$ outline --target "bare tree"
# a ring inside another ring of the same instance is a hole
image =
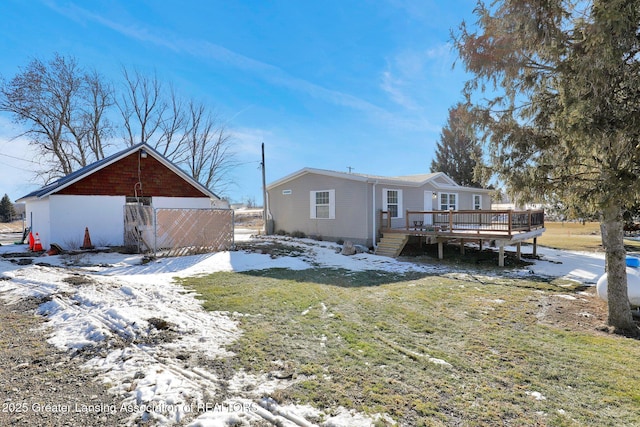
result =
[[[125,133],[124,138],[129,147],[139,143],[146,143],[152,145],[154,136],[160,127],[166,107],[162,99],[162,85],[155,75],[151,78],[146,76],[135,70],[131,74],[127,69],[123,69],[125,90],[119,99],[117,105],[122,115]]]
[[[186,148],[185,157],[183,161],[192,177],[208,188],[221,192],[225,190],[229,184],[228,173],[234,164],[234,155],[231,150],[232,138],[225,125],[216,111],[209,111],[205,105],[192,101],[189,103],[188,120],[189,126],[186,133]]]
[[[170,160],[185,167],[194,179],[211,189],[222,191],[229,185],[228,172],[233,165],[232,140],[226,126],[217,112],[204,104],[191,100],[184,100],[177,95],[173,87],[166,91],[156,76],[148,77],[137,71],[129,72],[125,68],[124,73],[126,90],[118,103],[123,119],[126,143],[131,146],[144,141]]]
[[[161,131],[160,137],[155,145],[156,150],[160,152],[166,157],[176,160],[184,154],[186,142],[188,137],[186,129],[189,127],[188,118],[188,112],[185,107],[185,102],[177,96],[173,87],[171,87],[164,116],[161,121],[159,126]]]
[[[114,88],[95,71],[86,71],[80,67],[75,59],[56,54],[48,63],[35,59],[9,82],[0,81],[0,110],[11,112],[16,122],[26,126],[24,134],[30,136],[32,143],[38,146],[42,154],[42,167],[36,173],[44,178],[45,182],[70,173],[105,156],[105,144],[116,128],[121,126],[125,145],[131,146],[140,143],[147,143],[168,159],[188,169],[194,178],[209,188],[220,191],[228,184],[227,173],[232,164],[231,139],[226,126],[217,113],[201,103],[180,98],[171,85],[167,91],[156,75],[149,77],[137,71],[130,72],[123,68],[124,90],[116,99]],[[112,123],[108,118],[111,109],[115,104],[122,115],[122,123]]]
[[[25,125],[26,129],[24,134],[31,138],[31,142],[39,148],[44,162],[42,169],[35,172],[47,181],[72,172],[92,161],[103,157],[102,138],[110,131],[103,112],[111,105],[113,96],[109,86],[103,83],[101,78],[95,71],[88,72],[79,67],[75,59],[64,57],[56,53],[48,63],[35,58],[11,80],[0,85],[0,110],[11,113],[16,123]]]
[[[115,104],[113,96],[113,88],[96,72],[94,71],[86,75],[87,92],[85,92],[87,109],[84,113],[83,118],[87,130],[86,135],[86,145],[93,155],[96,161],[105,157],[104,153],[108,138],[112,136],[114,125],[107,117],[108,110]]]
[[[156,75],[149,77],[137,71],[130,72],[123,68],[123,74],[125,82],[125,91],[120,98],[118,104],[123,120],[125,142],[130,146],[140,143],[145,143],[151,146],[164,156],[172,160],[180,158],[184,153],[184,146],[187,121],[185,103],[178,96],[173,87],[170,87],[169,92],[165,93],[164,86],[158,79]]]

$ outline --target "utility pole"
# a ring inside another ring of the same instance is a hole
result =
[[[353,169],[354,169],[353,167],[349,166],[347,166],[347,167],[349,174],[351,174]]]
[[[264,143],[263,141],[262,146],[262,158],[261,165],[262,173],[263,195],[263,234],[266,235],[268,230],[267,223],[268,218],[267,215],[267,192],[266,188],[265,167],[265,156]]]

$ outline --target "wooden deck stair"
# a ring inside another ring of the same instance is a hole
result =
[[[394,258],[400,255],[409,238],[409,234],[397,233],[385,233],[376,248],[375,254]]]

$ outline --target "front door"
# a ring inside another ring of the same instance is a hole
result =
[[[424,211],[432,211],[433,209],[433,192],[431,191],[424,191]],[[432,214],[424,214],[424,224],[433,224],[433,218]]]

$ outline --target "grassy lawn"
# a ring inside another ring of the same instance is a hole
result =
[[[545,311],[557,312],[562,306],[549,307],[548,302],[561,299],[554,294],[569,294],[599,302],[595,299],[545,281],[482,277],[467,275],[456,279],[445,276],[405,276],[376,271],[360,272],[319,268],[303,271],[277,269],[240,273],[218,273],[204,277],[183,279],[183,285],[200,293],[206,309],[250,314],[239,318],[244,334],[230,349],[236,353],[227,367],[260,374],[284,369],[295,381],[290,387],[271,394],[278,402],[308,404],[323,409],[341,406],[368,413],[387,413],[401,424],[414,426],[485,425],[552,426],[638,426],[638,408],[640,404],[640,374],[636,368],[640,357],[640,342],[585,328],[573,328],[585,314],[565,311],[569,326],[553,326],[544,321]]]
[[[545,222],[545,231],[542,236],[538,238],[538,244],[552,248],[581,251],[602,251],[601,245],[600,224],[595,222],[588,222],[583,224],[578,222]],[[640,252],[640,242],[625,239],[625,245],[628,252]]]

